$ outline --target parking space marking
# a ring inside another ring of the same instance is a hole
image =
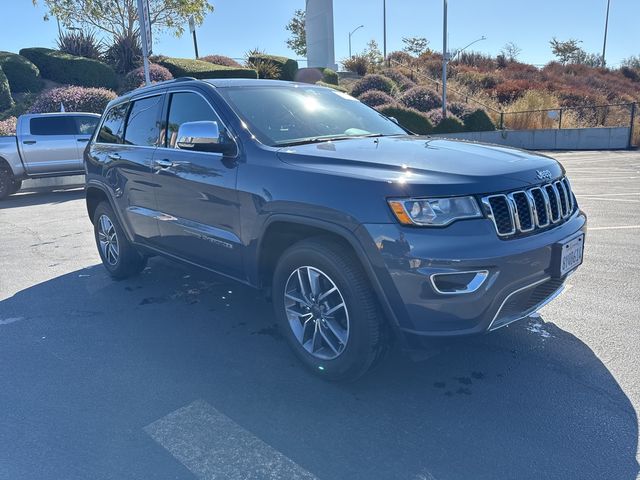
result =
[[[640,203],[640,200],[630,199],[619,198],[597,197],[582,197],[578,195],[578,197],[582,200],[588,200],[607,201],[611,201],[627,203]]]
[[[608,230],[629,229],[636,229],[640,228],[640,225],[629,225],[627,226],[618,226],[598,227],[589,227],[588,229],[589,231]]]
[[[220,412],[203,400],[198,400],[152,423],[144,428],[145,432],[166,449],[199,479],[206,480],[220,479],[231,480],[293,479],[310,480],[316,477]]]
[[[602,197],[623,196],[636,196],[640,195],[640,193],[638,192],[631,192],[629,193],[619,193],[597,194],[580,194],[576,195],[580,198],[585,197]]]

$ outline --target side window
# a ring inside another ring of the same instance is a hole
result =
[[[181,125],[186,122],[203,121],[216,121],[222,130],[223,126],[218,117],[211,107],[204,98],[197,94],[188,92],[172,93],[168,119],[168,135],[166,141],[168,148],[175,148],[178,130]]]
[[[125,131],[124,143],[129,145],[152,146],[156,146],[158,141],[159,127],[162,105],[163,95],[149,97],[134,101],[129,114]]]
[[[106,114],[100,130],[97,137],[97,142],[99,143],[122,144],[122,136],[124,129],[124,122],[129,104],[127,103],[115,106]]]
[[[31,135],[76,135],[76,124],[71,116],[55,115],[55,116],[41,117],[37,117],[30,119],[30,131]]]
[[[92,135],[96,128],[99,121],[99,117],[79,116],[75,117],[75,119],[77,128],[76,132],[81,135]]]

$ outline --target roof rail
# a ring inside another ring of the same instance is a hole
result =
[[[176,82],[190,81],[197,80],[195,77],[190,77],[186,76],[184,77],[179,77],[174,79],[173,81]]]

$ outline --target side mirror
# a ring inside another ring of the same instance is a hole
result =
[[[207,152],[228,154],[235,151],[235,144],[225,136],[221,134],[217,122],[211,121],[197,121],[193,122],[186,122],[181,125],[178,130],[176,146],[180,149]]]

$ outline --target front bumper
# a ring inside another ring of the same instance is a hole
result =
[[[374,266],[388,303],[401,331],[411,336],[440,337],[476,334],[497,329],[534,312],[560,293],[567,275],[560,277],[556,274],[560,254],[559,243],[586,234],[586,215],[578,209],[569,219],[557,227],[524,237],[505,240],[499,238],[491,221],[487,219],[458,221],[445,228],[414,228],[393,224],[369,224],[362,227],[367,237],[373,239],[370,255],[377,257]],[[470,292],[453,294],[440,292],[432,280],[434,275],[477,271],[487,271],[486,278],[479,287]]]

